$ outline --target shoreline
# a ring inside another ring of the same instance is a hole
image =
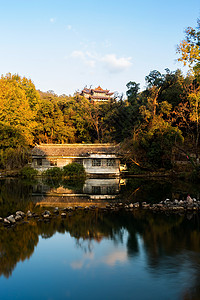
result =
[[[4,228],[9,228],[28,223],[32,220],[36,222],[51,222],[51,220],[58,218],[62,219],[71,218],[76,212],[88,213],[89,211],[107,213],[123,212],[132,213],[136,212],[139,213],[144,211],[159,214],[172,215],[177,214],[181,216],[189,216],[200,213],[200,201],[192,200],[193,202],[178,200],[171,201],[168,199],[159,203],[153,204],[145,203],[147,202],[125,203],[119,202],[110,204],[92,205],[83,205],[79,206],[71,204],[70,206],[61,207],[39,206],[35,207],[37,208],[34,212],[30,210],[26,213],[22,211],[18,211],[9,216],[4,218],[0,216],[0,225],[4,226]],[[40,208],[40,211],[36,210]]]

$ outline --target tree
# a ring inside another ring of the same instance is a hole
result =
[[[196,29],[189,27],[185,30],[185,39],[181,41],[179,45],[177,47],[177,53],[181,55],[180,56],[177,61],[180,61],[184,63],[184,65],[188,65],[193,71],[196,77],[200,80],[200,19],[197,20],[197,25]]]
[[[128,102],[131,102],[129,103],[134,104],[136,101],[140,87],[139,88],[140,84],[138,84],[135,82],[130,81],[126,86],[128,90],[127,90],[126,94],[128,98]]]
[[[26,91],[19,82],[19,77],[15,75],[7,74],[6,77],[2,76],[0,80],[0,121],[6,125],[15,127],[25,138],[27,144],[31,145],[33,141],[33,135],[32,135],[35,125],[36,125],[34,121],[35,116],[35,112],[31,108],[29,104],[29,99],[27,95],[26,96]]]
[[[154,70],[150,72],[149,75],[146,76],[145,79],[146,82],[148,87],[150,88],[154,86],[159,87],[163,84],[164,80],[164,75],[163,75],[159,72],[160,71]]]

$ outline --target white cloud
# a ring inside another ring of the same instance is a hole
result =
[[[72,29],[72,25],[67,25],[67,30],[71,30]]]
[[[127,256],[127,252],[123,250],[119,251],[117,251],[113,252],[107,256],[103,257],[102,260],[104,263],[110,266],[114,266],[117,262],[122,262],[120,263],[126,262],[128,258]]]
[[[50,21],[51,23],[55,23],[56,19],[55,18],[51,18]]]
[[[109,72],[113,73],[117,73],[123,71],[127,69],[132,65],[131,61],[131,57],[125,57],[117,58],[115,54],[106,54],[102,59],[102,60],[105,64],[105,66]]]
[[[131,58],[132,57],[121,57],[117,58],[116,54],[107,54],[104,56],[99,55],[95,52],[76,50],[71,53],[71,57],[80,59],[83,63],[92,68],[94,68],[95,67],[97,63],[103,63],[104,68],[105,68],[111,73],[118,73],[123,71],[127,69],[132,65]]]
[[[84,52],[77,50],[76,50],[72,52],[71,56],[74,58],[79,58],[83,60],[85,59],[85,55]]]
[[[80,59],[80,60],[88,66],[94,68],[96,63],[95,59],[93,59],[94,57],[90,54],[92,53],[80,51],[78,50],[76,50],[72,52],[71,57]]]
[[[92,252],[90,253],[85,253],[82,258],[82,259],[75,261],[71,262],[70,264],[71,268],[75,270],[78,269],[82,269],[85,265],[87,261],[92,261],[94,258],[94,253]]]

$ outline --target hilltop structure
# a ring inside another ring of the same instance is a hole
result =
[[[111,99],[111,97],[114,93],[109,90],[105,90],[98,86],[97,88],[93,89],[84,88],[80,94],[82,96],[83,96],[91,101],[98,102],[106,102]]]

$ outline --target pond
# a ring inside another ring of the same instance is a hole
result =
[[[125,299],[200,299],[200,220],[199,215],[159,214],[144,210],[130,211],[121,210],[112,212],[101,209],[94,209],[86,211],[78,208],[64,218],[59,217],[52,218],[49,222],[44,222],[33,219],[10,228],[0,227],[0,289],[1,299]],[[48,207],[57,205],[61,211],[67,204],[88,205],[94,204],[100,207],[114,201],[119,201],[123,203],[138,201],[158,202],[166,198],[184,198],[188,194],[198,199],[200,187],[181,182],[156,181],[133,179],[127,180],[111,179],[91,180],[84,182],[44,182],[40,180],[36,182],[25,182],[14,179],[0,180],[0,216],[6,217],[18,210],[42,211]]]

